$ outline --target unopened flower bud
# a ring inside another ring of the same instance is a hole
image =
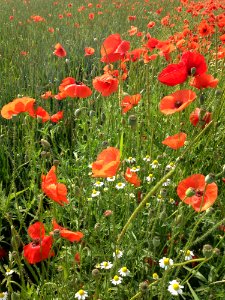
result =
[[[131,127],[135,127],[137,123],[137,117],[134,115],[130,115],[128,119],[128,122]]]
[[[139,287],[142,292],[147,292],[148,288],[148,283],[147,282],[143,282],[139,284]]]
[[[92,275],[94,278],[98,278],[100,274],[100,271],[97,269],[93,269],[92,271]]]
[[[76,109],[74,113],[75,117],[79,117],[82,111],[81,109]]]
[[[206,243],[203,247],[202,251],[204,256],[207,258],[209,258],[213,253],[213,249],[211,245],[207,244]]]
[[[219,248],[214,248],[213,251],[214,254],[215,252],[215,255],[219,256],[221,252]]]
[[[56,167],[60,164],[59,160],[53,160],[53,165]]]
[[[46,151],[42,151],[41,153],[41,157],[45,158],[47,153]]]
[[[194,188],[191,187],[187,189],[185,193],[186,198],[187,197],[191,197],[195,195],[195,191]]]
[[[95,116],[95,111],[91,110],[89,113],[90,118],[91,117]]]
[[[101,227],[100,223],[96,223],[94,227],[95,230],[97,230]]]
[[[107,210],[103,213],[105,217],[109,217],[108,216],[112,215],[113,212],[111,210]]]
[[[218,96],[220,96],[223,92],[222,91],[218,89],[218,90],[215,91],[215,95]]]
[[[175,221],[176,226],[177,225],[181,223],[183,216],[179,214],[179,215],[176,216]]]
[[[45,139],[41,139],[41,146],[42,144],[43,148],[48,149],[51,147],[50,143],[46,140]]]
[[[204,94],[201,94],[199,100],[200,100],[200,104],[201,106],[204,105],[205,99],[205,98]]]
[[[158,236],[154,236],[152,241],[153,243],[153,245],[156,249],[160,244],[160,238]]]
[[[205,182],[206,184],[210,184],[214,182],[216,178],[215,174],[209,173],[211,174],[208,174],[205,178]]]

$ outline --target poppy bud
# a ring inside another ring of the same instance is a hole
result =
[[[152,243],[153,241],[153,245],[156,249],[160,244],[160,238],[158,236],[154,236],[156,237],[153,237]]]
[[[176,219],[175,217],[175,224],[177,225],[181,223],[182,219],[182,215],[178,214],[180,215],[177,215]]]
[[[139,284],[139,287],[142,292],[147,292],[148,288],[148,283],[147,282],[143,282]]]
[[[41,154],[42,157],[45,158],[47,153],[46,151],[42,151]]]
[[[89,113],[90,118],[91,117],[95,116],[95,111],[91,110]]]
[[[53,165],[56,167],[60,164],[59,160],[53,160]]]
[[[207,244],[206,243],[203,247],[202,252],[205,257],[208,258],[213,254],[213,249],[211,245]]]
[[[133,128],[136,126],[137,122],[137,117],[134,115],[130,115],[128,119],[128,121],[129,125]]]
[[[47,149],[51,148],[51,147],[50,143],[46,140],[45,139],[41,139],[41,144],[43,147],[43,148]]]
[[[187,197],[191,197],[195,195],[195,190],[191,187],[187,189],[185,193],[186,198]]]
[[[216,96],[220,96],[223,92],[220,90],[216,90],[215,93]]]
[[[205,98],[204,94],[201,94],[199,100],[200,100],[200,104],[201,106],[204,105],[205,99]]]
[[[95,230],[97,230],[101,227],[100,223],[96,223],[94,227]]]
[[[205,177],[205,182],[206,184],[210,184],[214,182],[215,180],[216,179],[214,174],[211,173],[209,174]]]
[[[100,271],[97,269],[93,269],[92,271],[92,275],[94,278],[98,278],[100,274]]]
[[[213,253],[218,256],[219,256],[221,252],[219,248],[214,248]]]
[[[101,115],[101,120],[103,123],[106,119],[106,116],[104,112],[102,112]]]
[[[81,109],[76,109],[74,113],[75,117],[79,117],[82,111]]]
[[[160,195],[163,197],[166,197],[167,193],[167,190],[164,188],[163,187],[160,191]]]

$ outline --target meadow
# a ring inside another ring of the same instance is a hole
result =
[[[0,143],[0,299],[49,300],[73,299],[116,300],[225,299],[225,203],[225,107],[224,103],[225,95],[225,0],[211,0],[200,1],[180,0],[161,1],[153,0],[97,0],[90,1],[42,0],[2,0],[0,4],[1,19],[0,24]]]

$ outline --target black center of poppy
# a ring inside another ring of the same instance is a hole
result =
[[[203,195],[203,191],[199,190],[196,190],[195,195],[198,197],[202,197]]]
[[[36,239],[32,241],[32,247],[35,247],[39,245],[40,244],[40,240],[38,239]]]
[[[182,101],[178,100],[177,100],[174,105],[175,105],[175,108],[179,108],[183,103]]]
[[[75,84],[78,85],[83,85],[83,83],[79,81],[76,81]]]

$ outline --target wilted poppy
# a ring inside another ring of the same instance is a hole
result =
[[[179,197],[183,202],[192,206],[194,210],[199,211],[204,211],[214,204],[215,201],[217,197],[218,192],[218,188],[216,184],[214,183],[206,184],[205,180],[205,176],[201,174],[195,174],[181,181],[178,185],[177,189],[177,193]]]
[[[103,95],[101,96],[108,96],[117,91],[119,82],[118,79],[109,74],[106,73],[102,75],[94,78],[93,81],[93,87]]]
[[[35,99],[28,97],[23,97],[21,98],[17,98],[5,105],[3,107],[1,110],[1,114],[3,118],[8,119],[10,119],[18,114],[23,112],[27,112],[32,111],[34,103],[35,103]]]
[[[94,54],[95,50],[94,48],[90,47],[85,47],[84,51],[85,49],[85,56],[89,56]]]
[[[171,64],[162,70],[158,76],[158,79],[160,82],[169,86],[174,86],[181,83],[185,82],[188,76],[187,69],[184,63],[180,62],[182,63],[175,64]]]
[[[58,183],[55,171],[56,171],[56,167],[54,166],[52,166],[50,170],[47,174],[48,175],[43,175],[41,176],[42,182],[42,190],[48,197],[56,202],[62,206],[66,203],[70,203],[69,202],[67,198],[67,189],[65,185],[61,183]]]
[[[58,112],[50,117],[50,120],[54,123],[56,123],[60,121],[63,117],[63,111],[58,111]]]
[[[135,95],[131,95],[133,96],[128,95],[123,98],[121,102],[122,112],[125,113],[132,109],[133,107],[138,105],[138,104],[141,99],[141,94],[137,94]]]
[[[123,41],[120,36],[120,35],[116,33],[109,36],[105,39],[101,47],[101,57],[102,55],[101,61],[106,63],[110,63],[123,59],[126,53],[129,49],[130,47],[130,43],[127,41]]]
[[[55,46],[55,52],[54,50],[53,54],[59,57],[65,57],[67,54],[65,50],[60,43],[57,43]]]
[[[80,241],[83,237],[84,236],[83,233],[79,232],[74,232],[66,229],[57,224],[56,220],[54,218],[52,222],[54,231],[56,232],[58,231],[60,236],[70,241],[71,242],[80,242]],[[53,233],[55,232],[50,232],[51,235],[55,234]]]
[[[141,182],[138,176],[135,172],[131,172],[131,169],[128,167],[126,170],[124,177],[125,177],[126,181],[132,184],[136,187],[139,187],[141,183]]]
[[[118,170],[120,163],[120,151],[116,148],[112,147],[108,147],[108,148],[103,150],[97,157],[96,161],[92,163],[92,167],[93,177],[101,177],[103,178],[115,176]]]
[[[195,100],[196,96],[195,92],[194,92],[190,90],[179,90],[169,95],[164,97],[160,102],[159,108],[162,113],[167,115],[184,110],[189,104]]]
[[[40,222],[37,222],[29,226],[28,231],[29,236],[33,239],[33,241],[27,245],[24,246],[23,251],[25,259],[31,264],[35,264],[49,258],[54,255],[54,253],[51,248],[52,248],[53,240],[51,236],[45,236],[45,231],[44,224]]]
[[[163,144],[175,150],[179,149],[179,148],[183,147],[186,140],[187,135],[185,133],[181,132],[172,136],[170,136],[163,140],[162,143]]]
[[[207,123],[208,124],[211,120],[212,118],[212,114],[210,112],[204,111],[199,108],[196,108],[190,115],[190,121],[192,124],[194,126],[201,125],[203,129]]]
[[[204,73],[200,75],[198,75],[192,78],[189,84],[194,87],[200,89],[207,88],[212,87],[210,88],[215,88],[218,84],[219,80],[215,78],[212,75]]]

